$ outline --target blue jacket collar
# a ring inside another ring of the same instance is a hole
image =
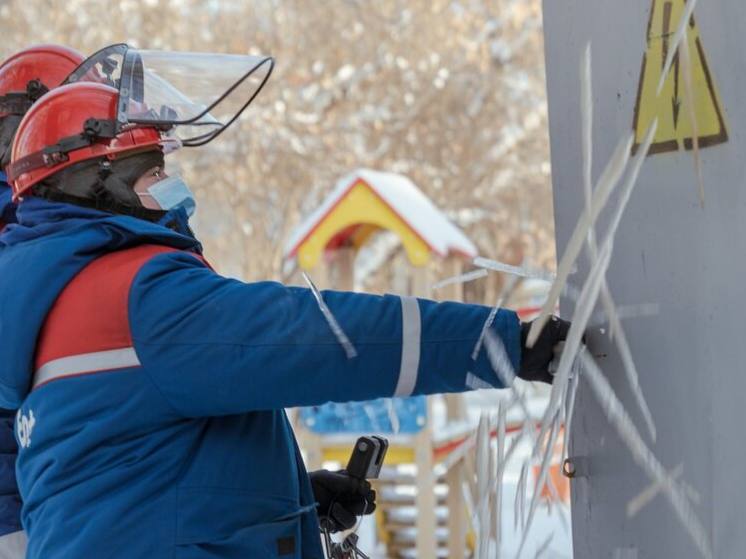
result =
[[[146,242],[148,238],[152,242],[201,252],[201,245],[194,237],[185,222],[170,212],[162,221],[162,225],[128,216],[110,214],[102,211],[59,202],[53,202],[34,197],[28,197],[16,207],[16,215],[17,223],[8,226],[0,237],[0,248],[4,245],[9,246],[56,234],[68,234],[78,229],[84,229],[100,225],[119,229]],[[173,225],[175,230],[170,229],[166,225]]]

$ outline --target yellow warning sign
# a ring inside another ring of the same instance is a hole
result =
[[[657,132],[649,153],[653,154],[684,149],[691,150],[693,146],[693,129],[689,108],[685,107],[686,95],[680,52],[676,53],[669,73],[659,96],[657,90],[674,35],[684,13],[686,0],[653,0],[647,35],[647,49],[643,59],[634,117],[635,149],[639,146],[654,118],[658,118]],[[722,107],[715,83],[707,62],[698,28],[692,15],[688,23],[684,40],[688,41],[691,64],[691,75],[697,134],[699,147],[706,147],[726,142],[728,138]]]

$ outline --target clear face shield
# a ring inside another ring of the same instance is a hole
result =
[[[91,81],[110,85],[119,91],[117,115],[117,127],[122,129],[130,125],[155,126],[167,132],[179,144],[189,147],[204,145],[219,135],[238,118],[264,87],[274,67],[274,60],[270,57],[246,55],[139,50],[124,44],[116,44],[105,48],[89,57],[68,77],[65,83]]]

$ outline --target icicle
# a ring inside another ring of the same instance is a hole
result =
[[[528,435],[534,449],[539,448],[541,437],[537,437],[535,431],[535,421],[531,415],[528,405],[523,394],[518,391],[514,382],[515,374],[501,339],[497,335],[489,331],[485,338],[485,346],[492,368],[505,386],[509,386],[513,395],[515,402],[518,403],[523,415],[523,423],[524,427],[522,431]],[[514,450],[515,446],[510,446],[509,455]]]
[[[506,407],[501,403],[498,408],[497,445],[497,473],[495,481],[495,530],[496,550],[495,559],[500,559],[502,546],[502,502],[503,494],[502,490],[503,480],[507,459],[505,452],[506,422]]]
[[[332,331],[343,348],[346,354],[348,359],[353,359],[358,355],[356,350],[351,342],[324,301],[320,292],[307,273],[303,272],[303,276],[310,288],[319,306],[321,311],[329,325]]]
[[[476,452],[468,452],[464,454],[463,460],[465,469],[468,474],[462,478],[467,490],[470,492],[474,510],[475,512],[479,496],[478,495],[478,487],[476,479]],[[476,519],[475,513],[469,518]],[[476,438],[476,433],[473,434]]]
[[[676,481],[683,473],[683,463],[677,466],[665,480],[660,480],[656,481],[627,503],[626,511],[628,519],[634,517],[656,497],[663,489],[664,484],[670,483]]]
[[[699,520],[685,494],[675,482],[670,481],[667,472],[646,445],[623,406],[598,366],[588,352],[584,351],[579,354],[584,370],[584,376],[588,381],[607,418],[629,449],[636,463],[645,471],[652,481],[660,483],[662,488],[682,524],[705,559],[713,559],[713,554],[707,532]]]
[[[656,429],[648,406],[639,387],[638,375],[615,306],[605,279],[601,287],[601,298],[610,322],[610,337],[614,339],[614,334],[618,332],[618,345],[631,386],[645,419],[652,441],[656,440]],[[584,183],[586,206],[586,211],[590,213],[591,189],[592,151],[592,118],[593,114],[592,95],[591,60],[591,47],[589,42],[584,54],[581,70],[581,86],[583,145]],[[657,119],[651,126],[647,133],[633,170],[626,184],[622,194],[623,200],[619,207],[624,207],[638,176],[640,168],[646,156],[657,128]],[[590,227],[587,239],[591,263],[595,264],[598,256],[594,232],[594,227]]]
[[[570,385],[567,392],[566,409],[566,417],[563,441],[563,449],[561,457],[561,464],[569,455],[569,444],[571,433],[576,396],[580,378],[580,369],[576,364],[573,368],[573,373],[570,378],[569,383]]]
[[[540,439],[545,435],[548,421],[556,412],[560,395],[569,376],[570,369],[577,355],[589,319],[595,305],[609,265],[615,237],[623,214],[637,180],[643,157],[639,157],[621,195],[612,217],[597,260],[592,267],[577,302],[570,329],[554,380],[550,400],[542,421]],[[650,418],[648,425],[654,437],[655,428],[647,405],[639,387],[636,370],[629,371],[625,370],[639,405],[643,411],[648,410],[646,417]],[[657,125],[657,118],[648,130],[645,147],[649,147],[649,143],[654,136]],[[613,320],[614,311],[612,306],[610,315]],[[648,149],[643,149],[639,155],[645,154]],[[532,325],[532,331],[537,324],[538,320]]]
[[[531,347],[546,323],[552,310],[556,306],[558,297],[564,288],[568,273],[575,261],[581,248],[583,237],[591,232],[595,221],[614,187],[620,180],[628,161],[633,139],[631,135],[621,142],[600,179],[599,184],[593,194],[590,208],[582,214],[560,263],[557,280],[553,285],[539,317],[534,322],[528,336],[527,345]],[[657,118],[648,129],[643,147],[626,184],[610,227],[605,242],[611,243],[638,177],[644,159],[657,129]],[[608,310],[613,314],[613,308]]]
[[[702,498],[699,492],[698,492],[691,486],[685,482],[681,481],[679,485],[681,486],[687,497],[692,503],[696,505],[700,505],[702,501]]]
[[[530,462],[526,461],[523,466],[525,469],[525,474],[523,478],[523,484],[521,488],[520,507],[521,505],[521,529],[524,530],[526,529],[527,521],[527,495],[529,475],[529,470]]]
[[[672,65],[682,40],[686,34],[687,26],[693,14],[697,0],[687,0],[683,13],[672,39],[669,43],[668,50],[668,54],[663,67],[657,89],[656,95],[660,96],[661,92],[671,70]]]
[[[540,545],[535,555],[534,559],[540,559],[549,548],[554,536],[554,533],[551,533],[547,539]]]
[[[626,166],[634,140],[634,134],[631,133],[619,142],[592,195],[590,210],[582,213],[558,267],[557,276],[552,286],[538,318],[533,323],[527,341],[527,346],[532,347],[557,304],[560,293],[562,292],[570,272],[582,248],[584,240],[604,207]]]
[[[391,428],[394,435],[399,434],[400,430],[400,423],[398,415],[395,408],[394,400],[390,398],[386,399],[388,416],[391,424]]]
[[[562,297],[566,297],[575,302],[579,298],[580,292],[579,290],[568,282],[563,287],[560,293]]]
[[[592,135],[593,113],[592,80],[591,45],[590,41],[586,46],[582,59],[581,66],[581,102],[582,136],[583,180],[586,210],[590,214],[592,190]],[[588,234],[592,234],[592,228]]]
[[[527,432],[535,446],[536,444],[535,434],[533,429],[535,422],[531,415],[529,408],[524,396],[517,390],[515,382],[515,373],[502,341],[494,332],[488,331],[485,337],[484,343],[491,366],[502,384],[510,389],[514,399],[519,406],[523,414],[524,426],[530,426],[531,429]]]
[[[542,419],[540,432],[538,440],[543,441],[550,424],[557,412],[560,402],[560,397],[569,378],[570,370],[580,347],[588,320],[597,300],[602,281],[609,264],[612,247],[611,242],[605,242],[600,254],[598,261],[590,273],[581,293],[573,315],[570,328],[553,382],[550,399]],[[540,450],[537,445],[535,449],[535,455]]]
[[[508,297],[512,294],[513,290],[517,284],[518,279],[512,276],[506,283],[499,296],[496,304],[491,310],[484,323],[478,339],[472,352],[471,359],[476,360],[482,347],[485,336],[490,330],[496,316]]]
[[[489,509],[488,505],[489,497],[489,488],[490,438],[489,419],[487,415],[481,414],[477,432],[476,465],[477,493],[478,497],[475,526],[478,527],[476,559],[487,559],[487,547],[489,539]]]
[[[476,438],[474,434],[473,434],[468,437],[457,447],[445,457],[441,464],[446,471],[448,471],[464,458],[469,451],[474,448]]]
[[[431,289],[434,291],[450,285],[466,283],[472,281],[483,278],[489,275],[489,273],[486,269],[482,268],[481,269],[475,270],[445,279],[432,285]]]
[[[528,279],[537,279],[551,282],[555,279],[555,275],[551,272],[524,267],[515,266],[494,260],[481,257],[477,257],[472,261],[472,265],[489,270],[506,273],[518,277]]]
[[[516,487],[516,491],[514,507],[514,528],[517,532],[519,525],[523,528],[525,522],[524,518],[525,502],[526,497],[525,492],[526,476],[527,478],[529,462],[525,461],[522,466],[518,482]]]
[[[659,480],[652,483],[649,487],[645,489],[637,496],[629,501],[627,505],[627,513],[628,517],[632,517],[639,513],[650,501],[662,491],[663,485]],[[673,469],[665,483],[669,483],[675,481],[679,482],[679,486],[686,494],[688,499],[693,503],[699,505],[701,502],[701,495],[693,488],[683,481],[679,481],[679,479],[683,473],[683,463]]]
[[[627,338],[604,277],[602,288],[602,301],[609,319],[611,333],[615,333],[615,344],[619,352],[627,379],[638,406],[641,412],[652,441],[657,440],[657,432],[651,412],[639,384],[639,377]],[[613,242],[624,211],[639,177],[640,172],[657,130],[658,122],[657,117],[651,124],[645,136],[642,146],[637,155],[628,178],[622,189],[618,205],[608,230],[606,242]]]
[[[464,477],[461,487],[462,493],[464,497],[464,501],[466,506],[466,511],[470,518],[476,519],[476,505],[474,496],[470,488],[468,481]]]
[[[537,438],[533,428],[534,422],[530,415],[525,399],[515,388],[514,380],[515,375],[501,339],[490,330],[485,336],[484,343],[491,365],[503,384],[507,386],[511,386],[515,400],[524,412],[524,432],[528,433],[534,443],[534,448],[539,448],[541,436]],[[526,481],[529,462],[524,463],[516,497],[516,514],[515,521],[517,524],[519,513],[521,518],[525,539],[532,521],[540,491],[546,478],[546,471],[554,450],[554,446],[558,435],[560,422],[560,414],[556,413],[551,423],[550,446],[546,449],[542,469],[543,477],[539,475],[539,482],[526,520]],[[564,511],[560,510],[560,514],[564,524],[567,525],[567,520],[564,516]],[[517,445],[517,440],[511,447],[507,454],[510,455]]]
[[[657,117],[651,124],[647,131],[641,148],[638,153],[621,193],[616,209],[610,222],[604,242],[613,244],[614,238],[629,200],[638,180],[641,169],[656,133],[658,125]]]
[[[621,325],[621,321],[617,318],[612,320],[611,324],[616,324],[616,329],[615,344],[619,352],[623,367],[633,395],[641,412],[650,437],[654,443],[657,439],[657,430],[649,407],[639,384],[639,376],[625,332]]]
[[[504,460],[506,464],[510,461],[519,444],[523,439],[526,435],[526,425],[524,425],[524,428],[519,431],[518,434],[514,436],[508,449],[504,456]],[[507,415],[507,408],[506,413]]]
[[[460,461],[465,460],[470,450],[474,448],[476,444],[478,436],[477,434],[471,434],[464,442],[448,455],[449,456],[440,463],[447,471]],[[525,423],[523,429],[514,436],[508,449],[503,458],[503,463],[507,464],[511,459],[516,450],[528,431],[533,428]],[[505,411],[507,415],[507,407]]]
[[[502,341],[494,332],[488,330],[485,334],[483,342],[491,365],[498,378],[504,387],[513,387],[516,376],[512,364]]]
[[[472,360],[476,360],[483,344],[485,336],[490,329],[499,310],[503,303],[503,299],[501,297],[494,308],[493,307],[484,324],[482,330],[473,350],[471,357]]]
[[[517,556],[520,556],[522,550],[527,540],[541,494],[543,488],[546,482],[549,469],[552,459],[559,430],[559,411],[552,420],[552,424],[549,436],[546,442],[546,446],[542,460],[540,470],[530,504],[526,526],[523,533],[521,542]]]
[[[684,84],[684,101],[687,107],[692,129],[692,149],[695,171],[698,183],[699,199],[701,208],[705,208],[705,202],[704,181],[702,172],[701,159],[699,145],[699,136],[696,111],[695,94],[692,82],[691,60],[688,40],[685,31],[684,39],[680,42],[681,65]]]

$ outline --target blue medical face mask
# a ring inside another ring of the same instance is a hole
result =
[[[171,175],[151,185],[147,190],[147,194],[143,193],[140,195],[148,195],[152,197],[161,208],[166,211],[172,210],[178,208],[183,208],[189,218],[193,215],[196,209],[196,202],[193,194],[187,185],[179,175]]]

